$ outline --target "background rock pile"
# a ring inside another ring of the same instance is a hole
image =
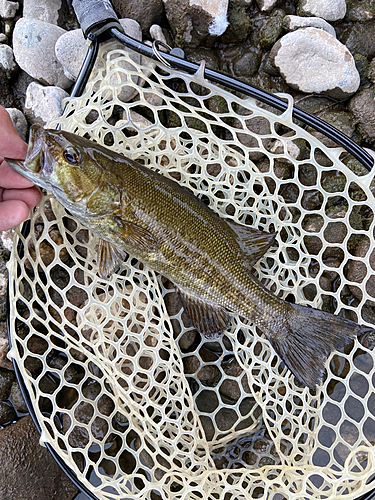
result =
[[[265,90],[290,93],[298,105],[332,124],[363,146],[375,148],[375,1],[368,0],[194,0],[113,0],[113,5],[127,34],[138,40],[161,39],[173,47],[178,46],[184,50],[188,59],[195,62],[205,59],[208,67],[221,71]],[[0,104],[7,108],[22,138],[26,139],[29,125],[35,123],[43,125],[61,115],[63,99],[68,96],[80,69],[85,53],[85,40],[67,0],[26,0],[22,3],[5,0],[0,0]],[[12,231],[0,233],[0,476],[8,481],[0,480],[0,498],[10,500],[34,499],[70,500],[77,490],[63,475],[46,450],[38,446],[38,435],[30,420],[10,363],[6,356],[8,348],[5,319],[7,277],[5,265],[11,249]]]

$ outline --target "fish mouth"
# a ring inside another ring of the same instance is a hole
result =
[[[39,186],[46,189],[51,190],[52,188],[52,183],[48,180],[53,171],[53,159],[46,145],[45,138],[45,130],[41,127],[37,125],[33,125],[30,129],[28,148],[25,159],[24,161],[7,158],[4,159],[13,169]]]

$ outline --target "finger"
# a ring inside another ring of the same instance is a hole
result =
[[[17,159],[24,159],[26,155],[27,147],[26,143],[22,141],[14,127],[11,119],[7,111],[0,105],[0,149],[2,157],[7,157]]]
[[[4,160],[0,166],[0,186],[7,189],[18,188],[20,189],[32,187],[34,183],[17,172],[10,166]]]
[[[38,204],[41,198],[41,193],[37,187],[31,187],[33,188],[22,189],[18,189],[4,190],[2,197],[2,201],[20,200],[27,204],[29,208],[33,208],[34,206]]]
[[[16,226],[28,218],[29,214],[29,206],[22,201],[18,200],[10,200],[8,201],[0,202],[0,231],[4,231]]]

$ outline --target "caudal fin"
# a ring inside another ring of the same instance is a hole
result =
[[[361,331],[361,327],[357,323],[323,311],[294,304],[291,304],[289,320],[278,332],[265,332],[275,350],[298,380],[313,390],[321,381],[325,372],[325,362],[332,350],[341,348],[352,341]]]

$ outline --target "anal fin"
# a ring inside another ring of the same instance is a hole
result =
[[[227,328],[230,318],[228,312],[221,306],[210,304],[190,293],[184,290],[178,289],[182,302],[183,306],[191,321],[193,326],[204,336],[209,339],[214,339],[220,336]]]

